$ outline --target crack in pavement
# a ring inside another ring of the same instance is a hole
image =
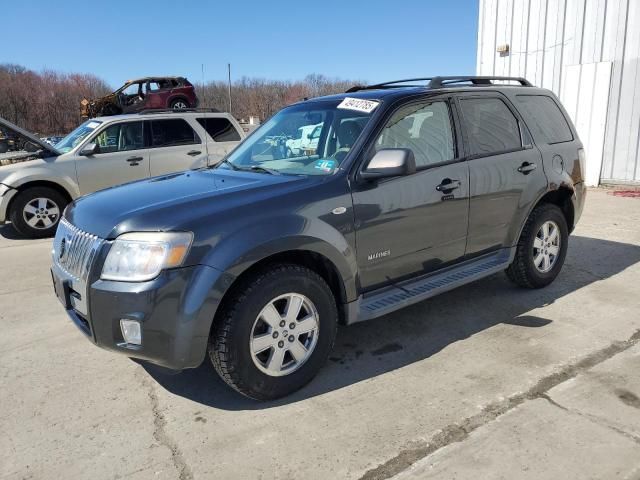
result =
[[[153,414],[154,418],[154,426],[153,437],[159,444],[169,449],[171,453],[171,460],[178,473],[179,480],[193,480],[193,475],[183,456],[182,452],[176,442],[166,433],[165,428],[167,424],[166,418],[160,410],[158,397],[155,391],[154,386],[144,374],[139,374],[143,385],[147,388]]]
[[[639,437],[616,426],[610,423],[604,418],[586,412],[582,412],[579,410],[567,407],[557,402],[545,393],[539,396],[547,401],[552,405],[568,413],[580,416],[603,427],[611,430],[619,434],[628,438],[636,443],[640,444],[640,437]]]
[[[460,422],[448,425],[436,433],[430,441],[420,441],[417,446],[403,450],[399,454],[382,464],[365,472],[360,480],[384,480],[400,473],[418,461],[451,444],[465,440],[472,432],[510,411],[526,401],[541,398],[549,398],[546,394],[549,390],[558,385],[632,347],[640,341],[640,330],[637,330],[628,340],[614,342],[606,347],[591,353],[576,362],[566,365],[556,372],[542,378],[532,387],[526,391],[515,394],[503,400],[488,404],[477,414],[466,418]]]

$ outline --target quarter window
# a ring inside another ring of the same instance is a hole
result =
[[[550,97],[542,95],[517,95],[518,109],[531,130],[535,140],[538,142],[550,144],[572,141],[573,137],[567,121],[554,100]]]
[[[200,139],[189,124],[184,119],[164,119],[162,120],[155,120],[151,121],[151,143],[153,148],[183,145],[200,144]]]
[[[198,123],[204,128],[212,139],[217,142],[240,141],[240,136],[236,129],[227,118],[205,117],[207,118],[197,118]]]
[[[495,98],[468,98],[460,101],[462,111],[467,127],[471,153],[477,155],[496,153],[517,149],[522,147],[519,125],[517,119],[502,100]]]
[[[110,125],[100,132],[92,141],[99,146],[99,153],[109,153],[140,149],[144,148],[143,126],[143,122],[129,122],[125,123],[119,123]]]
[[[424,167],[455,159],[454,139],[449,112],[449,108],[446,102],[439,101],[427,104],[422,103],[404,107],[395,113],[379,137],[376,143],[376,151],[385,148],[409,148],[413,151],[417,168]]]

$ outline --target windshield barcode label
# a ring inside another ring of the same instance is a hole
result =
[[[354,110],[366,113],[372,112],[380,103],[376,101],[366,100],[360,99],[347,97],[339,104],[337,108],[341,109],[345,109]]]

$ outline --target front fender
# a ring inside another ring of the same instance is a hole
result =
[[[80,196],[80,192],[77,183],[69,172],[61,172],[51,169],[36,167],[32,167],[19,170],[15,170],[2,179],[2,183],[13,188],[17,189],[29,183],[36,182],[47,182],[56,184],[63,188],[68,192],[72,199],[76,199]],[[75,176],[75,169],[73,173]]]
[[[333,264],[341,279],[344,287],[347,301],[351,301],[357,298],[356,288],[357,268],[355,251],[351,240],[353,233],[351,227],[344,234],[332,225],[319,218],[310,218],[299,215],[272,217],[253,223],[250,227],[241,229],[227,236],[219,236],[201,262],[212,267],[236,277],[258,262],[276,254],[291,251],[310,251],[323,256]]]

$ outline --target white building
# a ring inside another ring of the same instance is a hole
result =
[[[572,117],[584,144],[587,156],[587,182],[592,185],[600,183],[640,183],[640,0],[480,0],[477,66],[478,75],[523,76],[536,85],[552,90],[557,94]]]

